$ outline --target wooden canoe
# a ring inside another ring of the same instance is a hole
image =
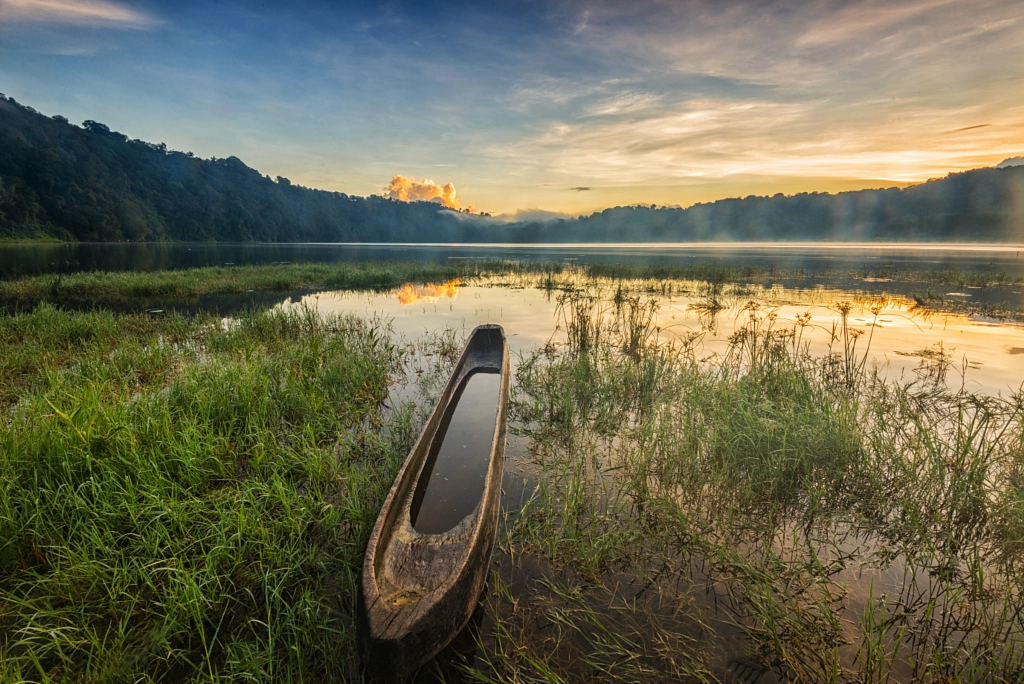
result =
[[[402,467],[384,503],[370,537],[364,559],[357,606],[357,629],[364,666],[371,677],[393,680],[409,674],[438,654],[468,623],[483,589],[497,532],[506,435],[509,376],[508,344],[503,329],[497,325],[481,325],[474,330],[430,417]],[[414,529],[413,522],[440,446],[464,384],[474,372],[500,373],[499,394],[490,453],[481,453],[479,458],[488,459],[482,494],[474,510],[453,527],[439,534],[422,534]]]

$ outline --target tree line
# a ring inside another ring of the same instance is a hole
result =
[[[0,94],[0,239],[48,238],[79,241],[442,242],[596,242],[739,240],[888,240],[1024,241],[1024,166],[977,169],[908,188],[719,200],[682,209],[638,206],[616,207],[575,219],[502,223],[484,216],[459,215],[431,202],[406,203],[377,196],[363,197],[302,187],[281,177],[270,179],[235,157],[203,159],[156,144],[128,138],[101,123],[86,120],[80,127],[59,116],[49,117]]]

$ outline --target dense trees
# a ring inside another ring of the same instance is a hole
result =
[[[234,157],[205,160],[155,144],[129,138],[91,119],[78,128],[60,116],[49,117],[0,96],[0,238],[50,237],[67,240],[291,241],[464,242],[672,241],[725,240],[961,240],[1024,241],[1024,166],[984,169],[957,174],[904,190],[890,189],[830,194],[817,193],[724,200],[683,209],[644,207],[617,207],[574,220],[507,224],[446,211],[431,202],[405,203],[378,197],[363,198],[301,187],[281,177],[273,181]]]
[[[169,151],[165,145],[132,140],[96,121],[86,121],[80,129],[61,117],[48,118],[11,100],[0,99],[0,237],[51,237],[76,240],[305,241],[409,241],[452,238],[461,224],[457,218],[429,203],[406,204],[377,197],[363,198],[299,187],[280,177],[276,183],[236,158],[202,160],[189,153]]]
[[[724,240],[762,241],[785,240],[893,241],[997,241],[1024,242],[1024,165],[1005,168],[985,168],[956,174],[901,190],[896,188],[839,193],[804,193],[792,196],[756,197],[722,200],[685,209],[653,209],[646,207],[616,207],[576,220],[568,227],[573,235],[596,241],[662,240],[685,241]],[[537,240],[553,233],[554,226],[536,229]]]

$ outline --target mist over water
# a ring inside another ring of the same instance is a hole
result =
[[[859,268],[873,264],[889,264],[898,271],[932,270],[955,268],[1024,274],[1024,244],[738,242],[706,243],[492,244],[254,243],[96,243],[0,244],[0,277],[6,278],[47,273],[69,273],[81,271],[151,271],[202,267],[292,263],[346,263],[370,261],[409,261],[421,263],[445,263],[451,260],[477,260],[548,261],[584,264],[592,263],[689,265],[699,263],[818,271]]]

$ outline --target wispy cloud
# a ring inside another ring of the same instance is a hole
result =
[[[586,31],[574,37],[576,48],[601,57],[605,78],[599,91],[585,91],[588,82],[581,77],[572,89],[580,95],[515,145],[490,146],[488,154],[529,176],[572,185],[628,186],[683,185],[691,181],[752,177],[866,179],[914,182],[988,164],[1024,150],[1024,103],[1008,84],[1024,75],[1024,19],[1010,0],[982,0],[969,4],[948,0],[837,2],[825,1],[750,3],[697,0],[685,3],[654,1],[626,7],[611,0],[589,2]]]
[[[618,116],[647,111],[656,108],[663,100],[662,96],[654,93],[626,91],[605,99],[592,108],[588,114],[595,116]]]
[[[554,123],[545,132],[508,153],[522,159],[532,159],[543,168],[569,178],[621,184],[673,183],[691,179],[722,178],[753,175],[785,177],[867,178],[912,182],[993,163],[1008,154],[1021,151],[1024,138],[1024,105],[994,113],[981,113],[978,107],[935,108],[909,102],[880,127],[872,116],[873,103],[834,112],[827,100],[803,103],[757,101],[700,100],[679,105],[674,111],[630,120],[587,120],[572,124]],[[999,118],[990,125],[962,126],[958,136],[949,136],[951,125],[993,115]]]
[[[136,29],[148,29],[160,23],[156,18],[127,6],[105,0],[0,0],[0,22],[13,23],[70,24],[79,25]]]
[[[1019,0],[639,0],[550,0],[540,3],[461,3],[457,12],[439,12],[408,0],[384,3],[160,3],[149,0],[0,0],[0,54],[18,56],[0,60],[0,75],[20,99],[48,93],[41,106],[81,118],[96,118],[136,135],[181,131],[178,145],[204,156],[238,155],[254,166],[308,184],[361,194],[379,192],[395,169],[419,169],[427,178],[439,168],[461,193],[493,214],[530,206],[579,211],[620,203],[679,203],[754,192],[849,188],[885,179],[910,183],[1024,154],[1024,19]],[[150,28],[160,15],[180,28],[159,41],[137,40],[139,35],[78,30],[83,26]],[[385,192],[445,203],[445,187],[415,178]],[[97,60],[53,60],[38,55],[82,53],[86,47],[96,51]]]

